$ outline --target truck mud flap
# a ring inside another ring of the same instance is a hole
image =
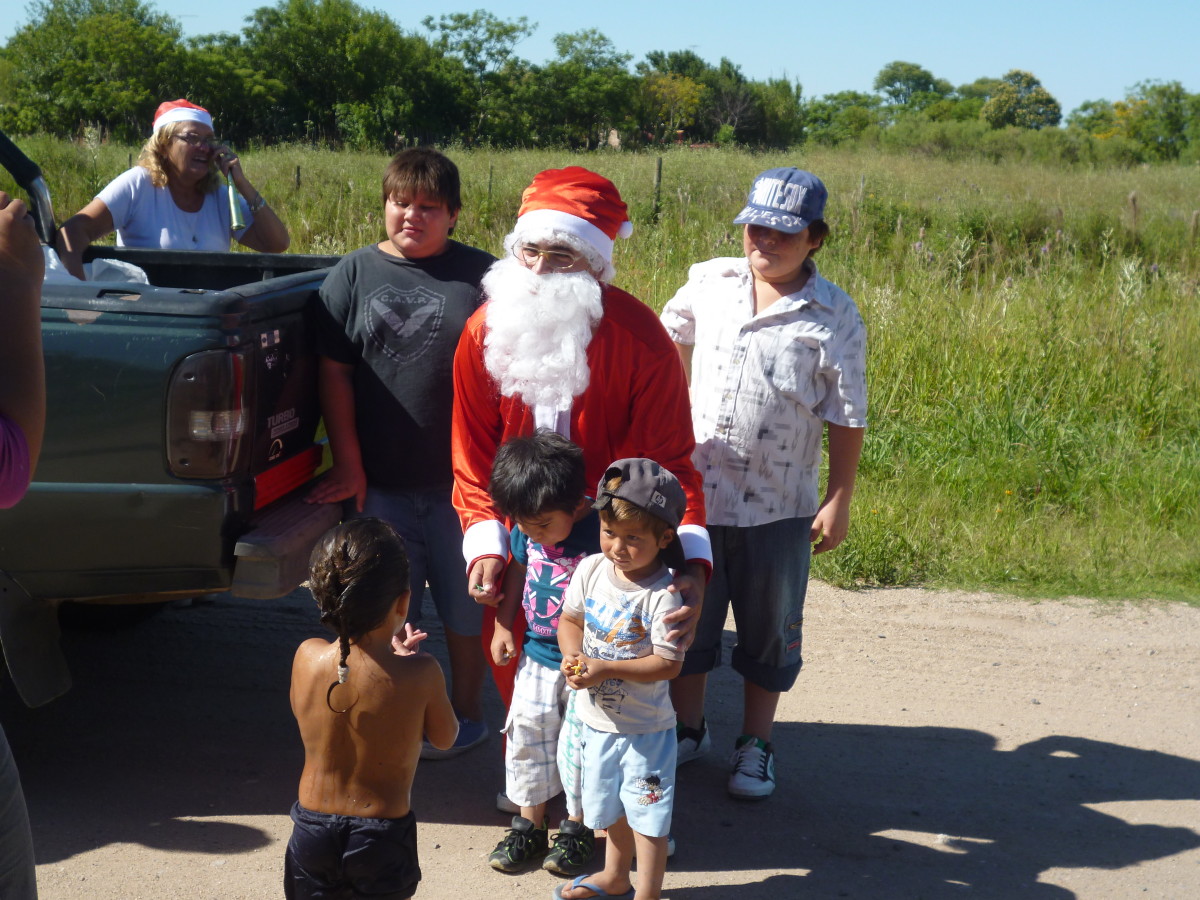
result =
[[[60,633],[56,606],[53,602],[34,599],[5,573],[0,572],[0,641],[11,678],[23,702],[30,707],[41,706],[64,694],[71,686],[72,680],[66,660],[59,643]]]
[[[326,531],[342,519],[342,503],[307,504],[299,496],[280,501],[265,509],[253,519],[253,529],[241,537],[235,545],[236,562],[230,592],[237,596],[254,599],[271,599],[287,594],[307,578],[307,569],[312,547]]]

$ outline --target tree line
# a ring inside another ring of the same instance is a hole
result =
[[[1177,82],[1143,82],[1118,101],[1088,101],[1064,120],[1059,103],[1032,73],[1017,70],[956,87],[913,62],[896,61],[883,66],[870,93],[847,91],[805,99],[800,82],[786,78],[752,81],[728,58],[713,65],[689,50],[651,52],[637,64],[595,28],[554,36],[555,58],[537,65],[516,55],[517,46],[538,27],[523,17],[507,21],[483,10],[424,18],[420,31],[405,31],[390,17],[347,0],[284,0],[252,10],[240,34],[220,33],[185,39],[178,23],[141,0],[34,0],[27,21],[0,51],[0,129],[74,136],[87,127],[122,141],[140,141],[158,101],[184,96],[214,111],[223,137],[236,143],[296,141],[385,150],[416,143],[592,148],[605,143],[639,146],[681,142],[783,149],[801,144],[873,143],[947,155],[1024,155],[1065,160],[1147,161],[1200,159],[1200,95],[1190,94]]]

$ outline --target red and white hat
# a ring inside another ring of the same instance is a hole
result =
[[[632,231],[626,206],[614,184],[602,176],[578,166],[540,172],[523,193],[516,226],[511,237],[518,241],[551,238],[562,239],[584,251],[591,250],[603,261],[606,272],[610,275],[614,242],[617,237],[629,237]]]
[[[161,127],[174,122],[192,121],[200,123],[212,128],[213,124],[212,117],[207,110],[184,99],[179,99],[172,101],[166,101],[160,104],[156,110],[153,122],[153,131],[157,132]]]

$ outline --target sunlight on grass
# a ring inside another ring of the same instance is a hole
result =
[[[617,282],[658,310],[683,283],[689,265],[717,255],[740,255],[740,230],[731,224],[754,174],[773,165],[793,164],[818,172],[830,189],[831,238],[817,259],[823,273],[855,296],[870,331],[870,418],[849,540],[814,562],[815,575],[838,584],[925,584],[988,588],[1027,594],[1200,600],[1200,255],[1197,232],[1200,167],[1169,166],[1111,169],[945,161],[867,151],[817,150],[795,154],[673,150],[662,153],[662,182],[655,196],[655,155],[448,149],[463,173],[465,205],[455,237],[498,254],[530,178],[544,167],[585,164],[615,180],[630,207],[635,236],[616,247]],[[242,153],[248,175],[291,229],[294,252],[340,253],[383,238],[379,188],[385,155],[283,146]],[[84,205],[97,189],[127,166],[133,148],[29,138],[21,145],[46,173],[60,220]]]

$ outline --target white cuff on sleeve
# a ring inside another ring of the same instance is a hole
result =
[[[701,560],[706,561],[711,569],[712,563],[712,555],[711,542],[706,527],[695,525],[681,525],[677,530],[686,561]]]
[[[495,520],[485,520],[471,525],[463,535],[463,555],[468,568],[475,559],[486,556],[496,556],[507,560],[509,553],[509,533],[501,521]]]

